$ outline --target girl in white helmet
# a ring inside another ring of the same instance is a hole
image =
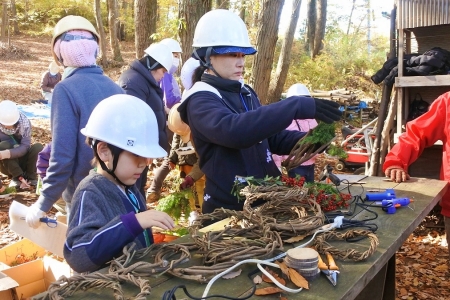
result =
[[[157,118],[159,133],[159,143],[161,147],[167,151],[170,144],[166,130],[166,124],[167,116],[163,99],[164,94],[159,84],[166,72],[172,68],[173,62],[173,56],[171,50],[166,45],[159,43],[153,43],[144,51],[145,55],[141,59],[137,59],[132,62],[127,70],[122,73],[118,80],[118,84],[124,89],[126,94],[132,95],[140,99],[149,105],[154,112]],[[147,179],[148,167],[142,172],[142,177],[138,180],[137,184],[143,196],[145,196],[145,187]],[[168,167],[168,158],[163,160]],[[165,176],[161,179],[164,180]]]
[[[70,215],[70,205],[74,191],[81,180],[88,175],[91,168],[90,163],[93,157],[92,151],[84,142],[84,137],[79,130],[84,127],[94,107],[102,100],[114,94],[123,94],[123,90],[109,78],[103,74],[103,70],[95,63],[98,50],[99,36],[91,22],[80,16],[69,15],[61,19],[55,26],[51,45],[51,49],[56,62],[64,67],[63,80],[56,85],[53,91],[51,111],[52,144],[50,162],[39,198],[29,209],[26,218],[28,225],[35,228],[41,225],[40,218],[62,197],[66,203],[66,211]]]
[[[136,187],[135,183],[148,163],[154,158],[159,158],[168,154],[158,143],[158,127],[155,115],[149,106],[139,99],[129,95],[114,95],[100,102],[93,111],[85,127],[80,131],[87,137],[86,142],[91,146],[95,155],[95,168],[78,186],[73,199],[66,241],[64,249],[64,257],[72,268],[77,272],[92,272],[104,267],[106,263],[122,254],[123,247],[134,242],[137,249],[150,246],[153,242],[151,227],[156,226],[168,230],[174,228],[174,221],[164,212],[153,210],[146,210],[145,200]]]
[[[295,144],[305,133],[283,130],[295,119],[306,119],[315,118],[329,123],[339,120],[341,116],[337,103],[325,100],[295,96],[288,101],[282,101],[266,106],[262,106],[255,92],[247,85],[241,84],[240,80],[244,71],[245,56],[257,53],[250,43],[245,24],[239,16],[228,10],[216,9],[202,16],[195,29],[193,44],[194,52],[193,56],[199,60],[201,64],[194,74],[195,84],[187,93],[187,98],[178,109],[184,122],[188,124],[191,130],[195,146],[200,158],[200,166],[206,177],[203,212],[208,213],[222,207],[227,209],[242,210],[244,202],[231,193],[236,176],[263,178],[267,176],[280,176],[279,171],[272,159],[272,154],[288,154]]]
[[[31,144],[31,139],[32,127],[29,120],[17,107],[15,103],[9,100],[0,101],[0,171],[11,178],[10,186],[20,188],[29,188],[31,184],[36,187],[37,179],[36,164],[38,153],[43,149],[43,145],[39,143]]]

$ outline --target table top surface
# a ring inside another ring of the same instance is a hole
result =
[[[397,198],[407,197],[414,200],[409,207],[398,208],[395,214],[387,214],[379,208],[371,208],[378,213],[378,218],[374,221],[378,226],[376,233],[379,240],[379,244],[374,254],[364,261],[360,262],[336,260],[340,270],[335,288],[323,274],[310,282],[309,290],[304,290],[296,294],[285,294],[288,299],[354,299],[384,266],[442,197],[447,188],[447,181],[419,178],[411,178],[408,182],[398,183],[387,181],[382,177],[368,177],[360,175],[339,175],[340,179],[345,179],[339,187],[344,193],[347,189],[346,181],[353,183],[350,188],[352,195],[360,195],[365,198],[365,191],[378,191],[382,192],[388,189],[394,189]],[[246,275],[257,268],[254,264],[239,267],[242,271],[240,275],[232,279],[219,279],[212,286],[208,295],[224,295],[238,298],[249,294],[252,288],[252,284]],[[164,293],[179,285],[185,285],[190,294],[200,299],[207,285],[185,280],[168,275],[163,275],[156,278],[148,277],[152,290],[147,299],[161,299]],[[85,291],[78,291],[72,296],[65,299],[98,299],[113,298],[112,290],[100,289],[92,289]],[[128,283],[121,284],[125,297],[132,298],[139,293],[139,288]],[[348,218],[363,220],[370,217],[367,212],[356,210],[354,214]],[[369,241],[366,239],[359,242],[350,244],[348,248],[362,247],[367,249]],[[263,297],[254,296],[250,299],[280,299],[280,293],[272,295],[267,295]],[[175,294],[178,299],[189,299],[180,288]],[[201,258],[193,255],[187,266],[200,262]],[[287,250],[294,247],[290,244],[285,244],[283,249]],[[307,237],[304,241],[298,242],[295,246],[301,245],[311,238]],[[220,222],[207,228],[216,228],[221,226]],[[268,284],[258,285],[257,288],[268,286]],[[292,284],[287,286],[295,288]]]

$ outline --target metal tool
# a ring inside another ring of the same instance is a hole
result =
[[[337,276],[340,272],[338,271],[339,269],[334,260],[332,256],[329,252],[325,252],[327,258],[328,264],[328,265],[323,261],[320,254],[319,253],[318,259],[319,257],[318,266],[322,273],[326,275],[326,276],[333,286],[336,286],[337,282]]]

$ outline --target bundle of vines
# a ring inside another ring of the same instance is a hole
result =
[[[108,273],[99,272],[67,278],[63,278],[49,286],[49,299],[58,299],[62,296],[69,296],[79,289],[91,288],[96,284],[113,288],[120,295],[120,284],[111,283],[129,282],[140,287],[141,291],[136,297],[150,294],[149,284],[141,277],[154,277],[167,273],[179,278],[205,283],[209,282],[213,277],[227,270],[246,259],[271,260],[285,252],[285,244],[295,243],[315,234],[312,246],[320,253],[329,252],[339,259],[346,260],[363,261],[373,254],[378,244],[378,239],[373,232],[365,230],[349,230],[342,232],[328,231],[317,234],[317,230],[325,228],[325,212],[348,207],[352,198],[350,194],[341,193],[331,185],[315,182],[306,184],[303,177],[291,178],[284,174],[279,177],[252,178],[254,177],[237,178],[232,192],[238,197],[238,201],[244,201],[242,211],[229,210],[224,208],[216,209],[213,213],[200,215],[189,228],[189,237],[186,242],[154,244],[145,249],[135,250],[133,245],[124,248],[123,255],[111,261]],[[334,138],[334,126],[321,123],[298,141],[288,158],[283,164],[286,171],[299,165],[304,161],[324,150]],[[367,237],[370,245],[366,251],[360,252],[355,249],[337,249],[328,242],[334,240],[346,240],[356,237]],[[205,223],[213,223],[222,220],[229,220],[226,226],[206,232],[199,231]],[[196,258],[192,259],[194,253]]]

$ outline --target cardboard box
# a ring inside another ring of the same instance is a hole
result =
[[[0,262],[8,266],[16,259],[17,255],[23,254],[27,257],[33,256],[36,252],[38,259],[16,266],[4,268],[0,273],[0,299],[4,300],[22,299],[34,296],[47,290],[49,285],[63,275],[68,277],[71,276],[71,269],[67,263],[58,261],[50,256],[46,255],[46,250],[27,239],[24,239],[15,243],[0,249]],[[1,284],[3,279],[5,284]]]

